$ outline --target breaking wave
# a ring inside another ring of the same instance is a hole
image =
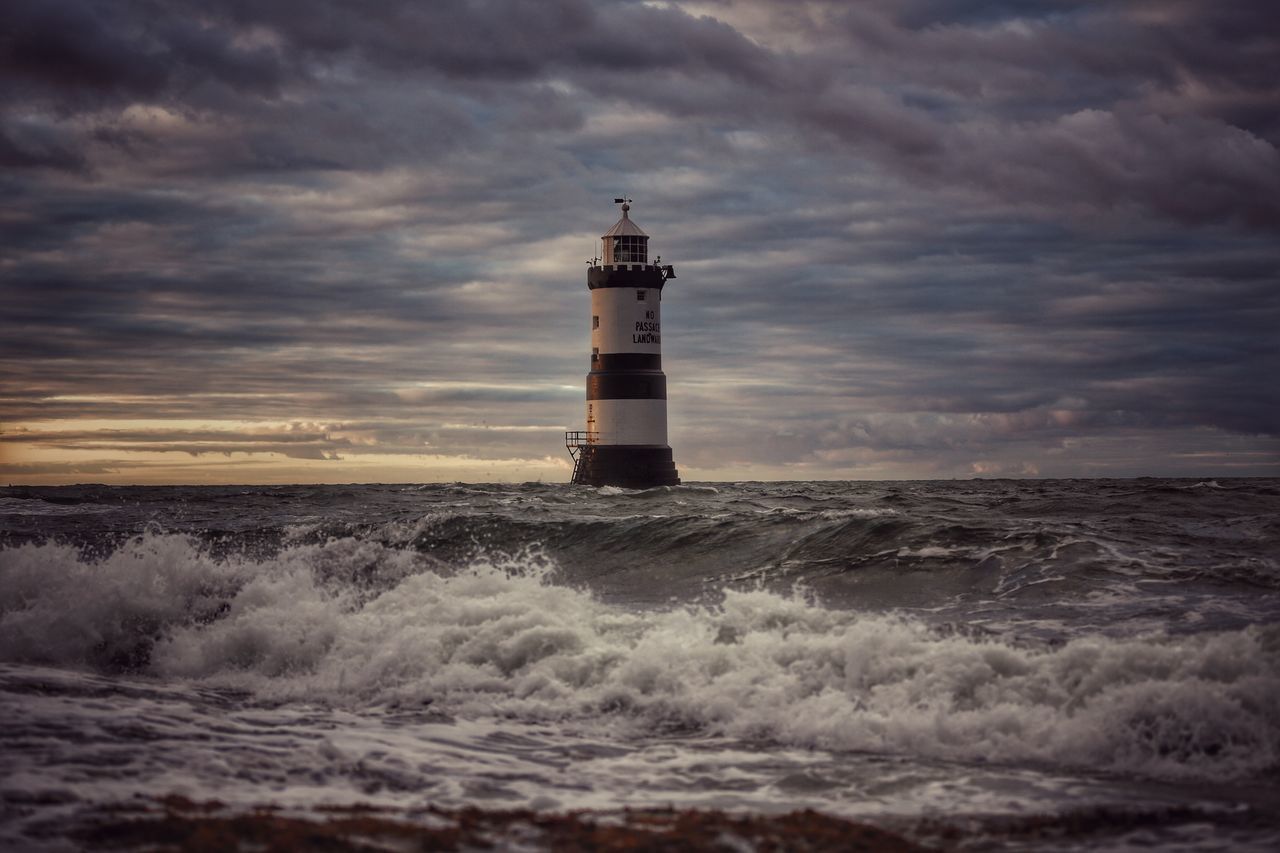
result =
[[[463,568],[449,568],[420,550],[350,537],[286,545],[270,557],[216,554],[193,538],[152,530],[97,558],[55,541],[0,550],[0,659],[88,668],[246,691],[260,700],[318,702],[342,707],[423,706],[460,718],[495,717],[621,729],[630,734],[694,732],[806,747],[919,755],[932,758],[1088,767],[1161,778],[1230,779],[1264,772],[1280,761],[1280,633],[1272,626],[1180,636],[1078,637],[1056,645],[977,637],[906,616],[836,610],[798,594],[726,590],[720,602],[644,611],[604,603],[586,591],[555,584],[556,564],[538,550],[474,558]]]

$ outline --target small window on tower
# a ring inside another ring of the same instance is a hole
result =
[[[592,330],[598,329],[600,325],[599,316],[597,315],[593,315],[592,320]]]
[[[636,292],[637,301],[645,301],[646,297],[646,291],[643,289],[638,289]]]

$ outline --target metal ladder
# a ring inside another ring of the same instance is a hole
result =
[[[595,444],[598,435],[595,431],[565,431],[565,443],[571,457],[574,461],[574,468],[570,483],[577,483],[585,455],[582,448]]]

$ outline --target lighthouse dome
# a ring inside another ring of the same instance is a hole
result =
[[[648,235],[629,218],[630,205],[623,203],[622,208],[622,216],[602,237],[603,248],[602,258],[604,265],[619,264],[648,264],[647,250]]]

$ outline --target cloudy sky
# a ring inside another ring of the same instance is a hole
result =
[[[686,480],[1280,474],[1280,35],[1273,0],[730,2],[448,0],[344,3],[329,0],[5,0],[0,26],[0,482],[309,482],[568,479],[562,430],[582,428],[590,312],[584,264],[618,214],[611,198],[627,193],[655,251],[677,268],[664,300],[664,348],[675,458]]]

